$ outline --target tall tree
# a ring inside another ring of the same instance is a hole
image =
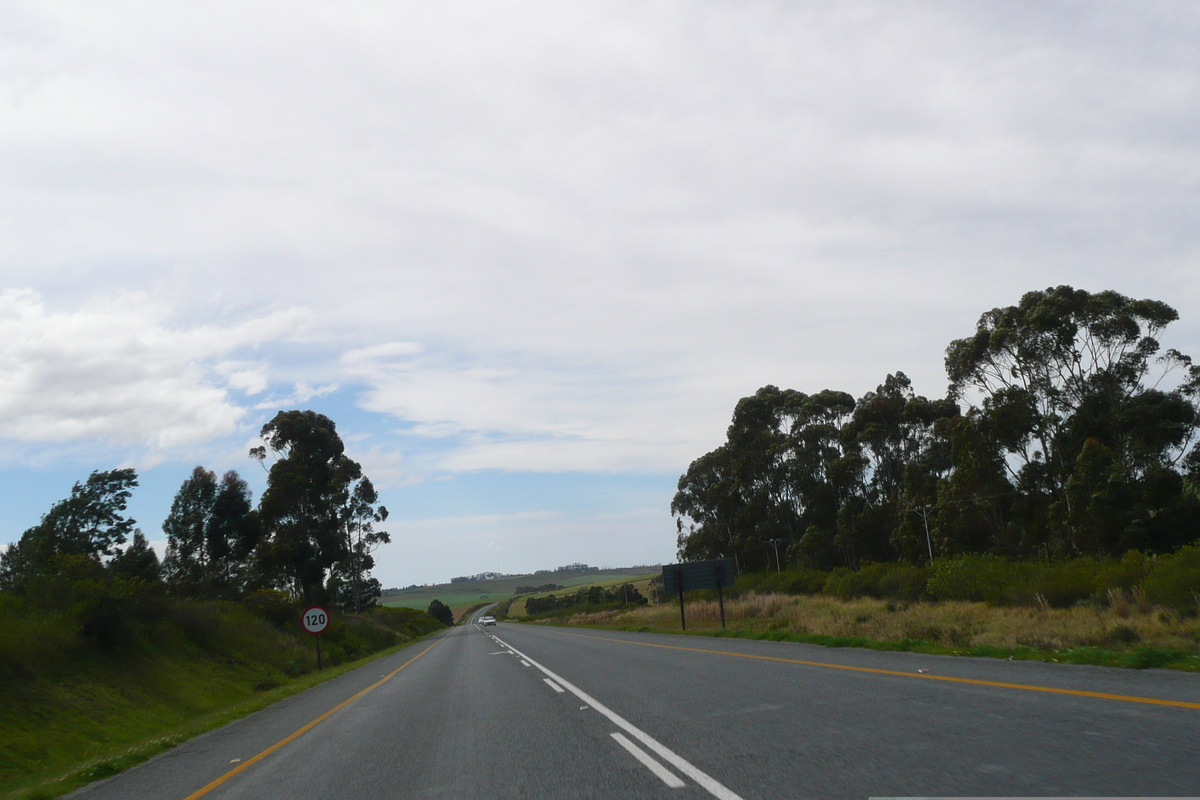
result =
[[[148,583],[157,583],[160,577],[160,563],[156,553],[150,546],[141,529],[133,531],[130,544],[111,559],[108,566],[112,574],[120,578],[139,580]]]
[[[181,486],[174,499],[171,510],[162,527],[169,541],[163,567],[166,581],[174,593],[184,596],[240,597],[244,593],[249,576],[249,558],[259,539],[259,528],[248,485],[235,471],[228,471],[219,482],[214,472],[197,466]]]
[[[1178,316],[1175,310],[1161,301],[1132,299],[1111,291],[1093,294],[1065,286],[1025,294],[1018,305],[994,309],[981,316],[974,336],[952,342],[945,355],[952,394],[978,403],[991,438],[1000,444],[1011,479],[1022,496],[1015,508],[1051,554],[1090,552],[1099,556],[1119,549],[1124,529],[1156,515],[1161,509],[1144,506],[1154,487],[1168,484],[1195,460],[1192,447],[1200,425],[1200,372],[1184,354],[1171,349],[1159,356],[1158,334]],[[1099,527],[1089,522],[1097,513],[1122,519],[1120,534],[1108,524]],[[1170,373],[1182,375],[1177,386],[1169,391],[1158,388]]]
[[[265,446],[251,449],[251,456],[261,461],[266,459],[268,449],[277,457],[269,468],[267,486],[260,501],[259,510],[265,539],[261,549],[264,565],[277,582],[290,587],[309,603],[328,600],[325,578],[332,569],[352,555],[346,531],[345,511],[349,507],[354,483],[362,476],[360,466],[346,455],[344,445],[332,420],[317,412],[292,410],[280,412],[260,430]]]
[[[390,542],[390,536],[386,531],[376,530],[374,526],[385,522],[388,516],[388,510],[380,504],[378,495],[370,479],[364,476],[355,484],[343,513],[343,521],[347,538],[348,556],[342,564],[341,572],[348,577],[349,588],[352,592],[352,603],[345,604],[359,614],[365,607],[373,607],[381,592],[380,582],[366,575],[374,565],[373,552],[382,545]]]
[[[216,473],[197,465],[176,494],[169,513],[162,526],[167,538],[167,549],[163,565],[164,577],[172,592],[181,596],[198,596],[206,593],[209,587],[211,557],[208,546],[208,533],[211,526],[212,511],[217,489]]]
[[[37,525],[29,529],[0,556],[0,588],[21,592],[30,579],[53,570],[56,559],[66,556],[80,557],[96,562],[116,554],[118,545],[123,544],[135,527],[135,520],[125,517],[124,512],[133,489],[138,485],[136,473],[132,468],[92,472],[83,484],[75,483],[69,497],[54,504]]]

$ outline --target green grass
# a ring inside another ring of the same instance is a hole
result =
[[[155,617],[132,625],[119,643],[103,648],[78,637],[68,616],[46,614],[26,616],[20,636],[0,639],[0,720],[0,798],[51,797],[93,780],[114,774],[182,741],[350,669],[355,665],[442,628],[432,617],[405,609],[383,609],[357,616],[337,614],[323,638],[327,669],[315,673],[315,640],[301,631],[290,610],[280,627],[234,603],[182,601],[161,605]]]
[[[142,660],[133,665],[96,660],[71,680],[26,682],[14,693],[6,687],[0,709],[5,724],[0,730],[0,798],[56,798],[94,780],[114,775],[205,731],[209,731],[421,640],[413,640],[338,666],[292,678],[248,665],[217,663],[211,658],[164,656]]]

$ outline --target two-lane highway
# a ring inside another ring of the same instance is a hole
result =
[[[190,742],[122,775],[79,791],[81,798],[353,798],[769,798],[943,795],[1192,795],[1200,793],[1200,766],[1194,752],[1200,737],[1200,676],[1162,671],[1133,671],[817,647],[793,644],[503,624],[455,628]]]

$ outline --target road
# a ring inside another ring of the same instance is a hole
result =
[[[826,648],[809,645],[507,624],[484,628],[471,624],[448,631],[190,741],[130,771],[77,791],[82,800],[149,798],[224,800],[259,798],[571,798],[766,798],[904,796],[1200,796],[1200,675],[1154,670],[1140,671]]]

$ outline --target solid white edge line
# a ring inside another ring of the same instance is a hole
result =
[[[684,788],[685,783],[629,740],[619,732],[609,734],[640,762],[670,788]]]
[[[514,648],[506,642],[500,641],[503,645],[527,660],[538,669],[635,738],[652,751],[720,800],[743,800],[739,796],[642,731],[574,685]]]
[[[564,692],[564,689],[549,678],[543,678],[544,682],[550,686],[553,690],[559,693]]]

